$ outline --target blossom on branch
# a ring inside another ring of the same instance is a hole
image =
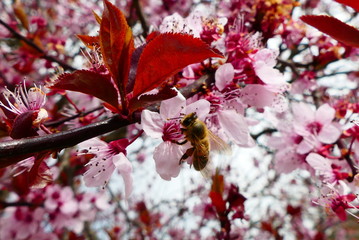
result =
[[[7,89],[3,93],[2,98],[0,101],[0,106],[2,110],[7,118],[11,129],[10,136],[14,138],[19,138],[37,135],[36,131],[39,126],[48,119],[48,115],[47,111],[43,108],[46,102],[46,95],[41,88],[36,86],[32,87],[28,90],[26,90],[26,85],[24,80],[23,85],[17,86],[13,92]]]
[[[107,143],[97,138],[95,138],[84,142],[79,145],[79,155],[88,155],[93,156],[89,162],[85,165],[89,168],[83,175],[86,186],[93,187],[104,186],[108,184],[109,180],[115,169],[117,169],[122,176],[125,184],[125,194],[127,199],[132,191],[132,165],[126,156],[126,148],[129,144],[128,139],[121,139],[117,140]]]
[[[160,113],[154,112],[147,110],[143,110],[141,116],[141,124],[144,131],[147,135],[153,138],[162,138],[163,142],[155,148],[153,157],[155,161],[157,173],[165,180],[171,180],[171,178],[177,177],[180,171],[180,166],[179,162],[185,151],[191,147],[190,143],[182,145],[177,143],[182,142],[186,139],[182,133],[179,119],[180,119],[185,115],[195,111],[199,119],[204,120],[210,110],[210,103],[203,99],[188,105],[186,105],[186,100],[180,92],[176,97],[161,102]],[[191,158],[189,158],[187,163],[191,164]]]

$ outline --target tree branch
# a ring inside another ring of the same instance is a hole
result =
[[[62,118],[58,120],[52,121],[50,121],[43,124],[47,127],[56,127],[68,121],[81,117],[83,117],[93,112],[100,110],[104,108],[103,106],[99,106],[99,107],[94,108],[84,112],[81,112],[71,116]]]
[[[0,142],[0,168],[8,166],[26,158],[34,155],[39,152],[48,151],[60,150],[64,148],[70,147],[89,139],[112,131],[136,122],[139,122],[141,117],[141,112],[134,112],[131,120],[121,118],[117,115],[115,116],[100,122],[90,124],[86,126],[61,132],[47,135],[27,138],[4,142]],[[210,76],[203,76],[192,84],[180,90],[183,95],[187,98],[196,92],[196,89],[201,87]],[[153,111],[158,111],[158,108],[151,106],[147,108]]]
[[[37,45],[32,41],[22,35],[17,32],[7,24],[3,21],[0,18],[0,24],[4,26],[14,37],[24,42],[42,55],[39,57],[45,59],[49,61],[58,63],[60,66],[64,68],[64,70],[75,71],[76,69],[64,62],[52,56],[47,55],[46,52]]]
[[[149,29],[144,16],[142,11],[141,8],[139,1],[140,0],[134,0],[133,2],[135,10],[141,24],[143,31],[143,35],[146,39]]]
[[[117,129],[128,125],[135,121],[130,121],[126,119],[121,119],[117,115],[113,117],[103,121],[87,125],[83,127],[61,132],[43,136],[33,137],[16,140],[5,142],[0,143],[0,167],[4,167],[12,163],[10,158],[21,156],[21,155],[34,154],[38,152],[49,150],[60,150],[64,148],[70,147],[88,139],[110,132]]]

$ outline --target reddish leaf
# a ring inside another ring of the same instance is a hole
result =
[[[218,214],[223,214],[226,210],[226,203],[223,199],[221,194],[213,191],[211,191],[209,195],[209,196],[211,199],[212,203],[215,207]]]
[[[98,24],[101,24],[102,18],[94,11],[92,11],[93,14]]]
[[[126,93],[130,93],[132,92],[134,87],[137,70],[139,60],[142,53],[146,45],[147,44],[143,44],[135,49],[131,57],[130,70],[128,78],[128,80],[126,88]]]
[[[28,17],[26,13],[23,5],[21,1],[19,0],[15,0],[15,3],[13,5],[13,10],[15,15],[20,21],[22,25],[25,29],[29,31],[29,24]]]
[[[87,46],[85,47],[87,47],[91,49],[95,49],[100,46],[99,41],[99,37],[97,36],[80,35],[79,35],[76,36]]]
[[[157,87],[165,80],[190,64],[199,62],[211,57],[223,57],[214,51],[205,43],[199,39],[195,38],[190,35],[171,33],[165,33],[153,37],[151,41],[146,46],[142,53],[138,64],[135,84],[133,92],[133,96],[136,97],[141,94]]]
[[[130,102],[129,103],[129,108],[131,112],[133,112],[138,109],[140,108],[144,108],[151,105],[164,100],[174,97],[177,95],[177,91],[169,87],[167,87],[160,89],[158,93],[152,94],[146,94],[142,95],[138,98],[131,98]]]
[[[41,153],[34,159],[28,159],[23,162],[28,161],[31,162],[24,164],[24,168],[22,173],[13,177],[12,181],[12,185],[17,193],[20,195],[24,195],[28,193],[31,188],[41,188],[45,187],[48,183],[52,181],[52,174],[44,159],[48,157],[48,153]],[[19,170],[21,171],[21,166],[17,166],[20,168]],[[29,164],[31,166],[25,166]]]
[[[36,158],[34,165],[29,172],[28,181],[30,188],[44,188],[48,183],[52,182],[52,173],[47,165],[43,160],[44,158],[42,157],[37,159]]]
[[[56,82],[49,88],[58,89],[70,90],[80,92],[94,96],[108,103],[117,109],[118,109],[118,95],[117,91],[114,86],[109,75],[105,75],[98,73],[85,70],[78,70],[71,73],[67,73],[60,75]]]
[[[226,211],[226,203],[223,199],[222,195],[224,188],[224,179],[223,175],[222,175],[217,172],[212,178],[212,183],[211,190],[209,194],[210,199],[211,197],[212,203],[215,206],[217,213],[222,214]]]
[[[26,137],[36,136],[38,135],[36,131],[34,130],[33,125],[33,120],[36,119],[38,111],[37,111],[31,110],[33,111],[28,111],[21,114],[16,117],[13,124],[10,135],[13,139],[18,139]]]
[[[359,12],[359,1],[355,0],[334,0],[337,2],[348,6],[353,8],[354,9],[358,12]]]
[[[321,15],[320,16],[310,15],[301,16],[301,20],[310,25],[316,28],[326,34],[327,34],[335,39],[348,45],[354,47],[359,47],[359,30],[347,24],[342,22],[334,17]]]
[[[222,194],[224,190],[224,179],[223,175],[222,175],[217,172],[212,178],[213,183],[212,181],[211,191],[216,192]]]
[[[104,61],[115,81],[118,87],[120,94],[124,96],[124,91],[127,81],[130,68],[130,62],[132,53],[134,50],[134,44],[132,32],[126,21],[125,17],[119,9],[106,0],[104,2],[105,6],[101,22],[100,29],[100,41],[101,49]]]

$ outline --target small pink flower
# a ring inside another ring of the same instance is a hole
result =
[[[12,92],[7,89],[3,94],[5,100],[0,101],[0,105],[2,108],[5,114],[8,118],[13,119],[17,116],[28,112],[33,111],[36,117],[33,121],[33,125],[37,126],[47,120],[48,116],[47,111],[43,107],[46,102],[46,94],[42,91],[41,86],[39,89],[36,85],[27,91],[26,92],[25,80],[23,86],[19,86]]]
[[[231,84],[233,82],[234,74],[235,76],[233,64],[229,63],[227,63],[222,65],[216,70],[215,75],[215,84],[219,91],[222,91],[226,86]]]
[[[126,148],[129,144],[128,139],[121,139],[107,143],[96,138],[80,143],[80,155],[87,154],[92,154],[95,156],[85,165],[89,168],[84,174],[84,179],[86,186],[90,187],[94,187],[103,186],[107,184],[116,167],[122,176],[124,181],[125,187],[125,194],[127,199],[132,191],[132,166],[130,162],[126,156]]]
[[[303,139],[303,137],[294,132],[293,126],[293,122],[291,118],[291,115],[283,113],[279,114],[272,114],[266,111],[266,119],[270,121],[278,130],[280,134],[279,136],[271,136],[268,140],[268,146],[276,150],[275,157],[275,170],[281,173],[289,173],[299,168],[304,169],[309,169],[309,167],[305,160],[306,155],[300,154],[297,151],[298,145]]]
[[[2,218],[0,221],[0,235],[1,239],[12,239],[16,240],[19,239],[27,239],[29,238],[38,231],[44,214],[44,208],[37,208],[33,210],[27,207],[19,207],[15,208],[9,208],[4,212],[11,213],[7,218]]]
[[[303,137],[303,141],[299,144],[298,149],[298,153],[305,154],[309,152],[313,149],[319,148],[322,143],[327,144],[331,144],[335,142],[341,136],[341,132],[332,121],[335,116],[335,109],[331,107],[327,104],[320,106],[315,112],[308,104],[302,103],[293,103],[292,109],[294,116],[294,129],[297,134]]]
[[[248,126],[246,120],[244,116],[233,109],[222,109],[217,112],[219,126],[218,130],[223,132],[227,139],[232,141],[239,146],[244,147],[252,147],[256,145],[252,137],[250,136]]]
[[[284,79],[284,75],[274,68],[276,64],[276,59],[279,53],[279,52],[274,50],[268,49],[262,49],[260,50],[254,54],[253,59],[254,60],[253,64],[256,74],[265,84],[270,85],[277,86],[286,85],[286,83]]]
[[[340,172],[340,167],[334,164],[328,159],[316,153],[310,153],[306,158],[307,163],[313,168],[314,168],[319,175],[323,177],[323,181],[326,183],[338,183],[338,181],[346,179],[349,175],[345,172]]]
[[[235,82],[235,76],[238,71],[234,69],[233,65],[231,63],[227,63],[220,66],[217,70],[215,74],[215,84],[218,90],[222,92],[225,95],[237,95],[237,97],[242,103],[252,107],[263,108],[266,106],[270,106],[270,107],[278,112],[284,112],[287,108],[288,104],[285,98],[282,93],[288,89],[288,85],[283,81],[282,76],[281,78],[269,79],[268,77],[266,84],[248,84],[241,89],[240,90]],[[271,73],[263,73],[264,77]]]
[[[73,192],[70,187],[61,188],[59,185],[51,185],[46,188],[46,192],[45,193],[46,199],[44,203],[45,209],[50,212],[57,212],[60,214],[66,215],[70,215],[70,216],[77,212],[78,208],[78,204],[76,200],[75,201]]]
[[[322,197],[318,199],[316,203],[327,208],[329,210],[330,210],[338,216],[340,220],[345,221],[347,217],[347,213],[348,213],[358,219],[359,219],[359,217],[347,210],[350,209],[358,209],[350,202],[352,202],[357,199],[356,195],[352,193],[346,193],[348,189],[348,186],[342,181],[340,181],[339,189],[336,189],[333,185],[329,184],[326,185],[322,190]]]
[[[182,145],[176,143],[184,141],[184,136],[181,131],[180,121],[178,119],[189,113],[196,112],[199,119],[203,120],[210,111],[210,103],[207,101],[202,99],[186,106],[186,100],[180,93],[175,97],[162,102],[160,108],[160,113],[152,112],[148,110],[142,110],[141,123],[143,129],[147,135],[153,138],[162,138],[163,142],[155,148],[154,154],[154,158],[156,165],[156,171],[164,180],[171,180],[171,178],[177,177],[180,171],[180,166],[179,161],[187,149],[191,147],[190,142]]]

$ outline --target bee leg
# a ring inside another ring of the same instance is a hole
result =
[[[181,164],[184,160],[193,155],[194,149],[195,148],[189,148],[183,155],[179,161],[179,164]]]
[[[175,142],[176,144],[181,145],[182,145],[188,142],[189,141],[185,140],[182,142]]]

